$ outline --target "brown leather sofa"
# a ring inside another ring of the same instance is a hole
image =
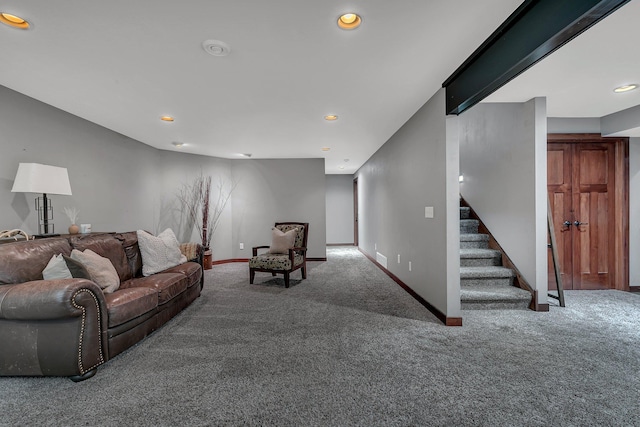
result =
[[[99,366],[141,340],[172,318],[199,296],[203,283],[202,254],[201,246],[197,251],[197,262],[190,261],[147,277],[142,276],[142,260],[138,245],[136,232],[126,232],[55,237],[0,245],[0,376],[68,376],[76,382],[92,377]],[[90,249],[102,256],[109,258],[118,273],[121,284],[115,292],[106,294],[92,281],[84,279],[43,280],[42,272],[53,255],[61,254],[70,255],[73,248],[81,250]]]

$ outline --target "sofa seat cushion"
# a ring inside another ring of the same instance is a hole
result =
[[[111,328],[122,324],[155,309],[158,304],[158,293],[154,288],[140,287],[131,287],[133,288],[122,289],[110,294],[105,294],[108,314],[108,327]]]
[[[153,289],[158,293],[158,306],[162,305],[168,302],[175,297],[183,292],[187,289],[188,280],[185,275],[178,273],[158,273],[150,276],[131,279],[121,284],[121,288],[142,287]]]
[[[199,263],[191,262],[187,262],[163,271],[163,273],[178,273],[182,274],[187,277],[188,281],[188,288],[200,282],[202,275],[202,269]]]

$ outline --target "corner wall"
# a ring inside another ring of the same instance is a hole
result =
[[[358,171],[359,248],[375,259],[378,253],[387,257],[387,269],[425,300],[448,317],[460,317],[459,250],[458,160],[457,119],[445,117],[445,94],[442,88],[380,148]],[[425,218],[425,207],[433,207],[433,218]],[[409,272],[409,261],[413,265]]]
[[[251,247],[271,244],[271,229],[275,222],[292,221],[309,223],[308,247],[307,258],[326,258],[326,221],[325,204],[326,194],[324,157],[315,159],[266,159],[232,160],[232,176],[237,185],[232,201],[233,219],[232,224],[233,258],[251,258]],[[239,243],[244,243],[244,250],[239,249]]]
[[[460,187],[461,194],[477,213],[512,260],[525,279],[538,293],[538,304],[547,304],[547,229],[546,148],[547,142],[546,99],[536,98],[524,103],[480,103],[460,116],[460,172],[465,178]]]
[[[19,162],[47,164],[67,168],[72,191],[72,196],[50,195],[53,206],[53,221],[56,233],[67,233],[70,222],[63,212],[63,207],[76,207],[79,211],[78,223],[91,223],[93,231],[127,231],[141,228],[153,230],[157,220],[156,209],[159,172],[158,165],[158,151],[139,142],[4,87],[0,85],[0,197],[3,201],[0,205],[0,229],[20,228],[31,234],[36,233],[38,221],[34,206],[34,199],[39,195],[30,193],[10,193]]]
[[[0,229],[22,228],[30,234],[37,231],[37,218],[33,208],[36,194],[10,193],[19,162],[36,162],[68,168],[73,196],[51,195],[54,209],[55,232],[66,233],[70,223],[63,213],[63,206],[79,208],[79,223],[92,223],[93,231],[127,231],[143,229],[156,233],[168,227],[173,229],[180,240],[199,241],[198,231],[182,226],[180,207],[176,202],[176,193],[183,184],[190,182],[200,171],[212,175],[214,188],[221,178],[225,182],[237,181],[238,185],[222,216],[220,225],[212,238],[213,260],[251,257],[251,245],[269,244],[271,240],[270,230],[275,220],[310,221],[309,257],[326,258],[325,176],[324,159],[234,160],[159,150],[6,88],[0,85],[0,196],[5,202],[0,204]],[[245,243],[245,250],[239,251],[239,242]]]
[[[354,244],[354,210],[353,175],[326,175],[326,210],[327,244]]]

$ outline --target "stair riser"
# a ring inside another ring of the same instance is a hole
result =
[[[469,219],[470,215],[470,209],[468,208],[460,208],[460,219]]]
[[[460,249],[488,249],[488,242],[484,241],[461,241],[460,244]]]
[[[513,286],[513,278],[511,277],[509,278],[461,278],[460,281],[461,286],[474,286],[479,285],[479,286],[491,284],[499,286]]]
[[[502,265],[500,256],[493,258],[461,258],[460,263],[460,267],[472,267],[493,266],[498,266]]]

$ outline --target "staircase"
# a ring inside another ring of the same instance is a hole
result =
[[[460,269],[461,301],[462,309],[527,309],[531,300],[530,292],[513,285],[515,274],[513,270],[502,266],[502,255],[499,250],[489,249],[489,235],[478,233],[479,221],[475,219],[470,219],[470,207],[460,207]]]

